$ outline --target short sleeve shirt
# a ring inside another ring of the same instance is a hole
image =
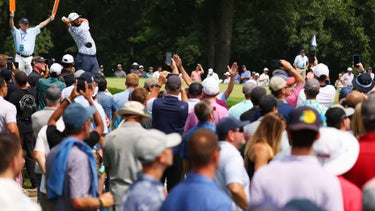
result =
[[[12,122],[15,123],[17,122],[16,118],[17,112],[16,107],[12,104],[4,99],[4,98],[0,96],[0,108],[1,106],[0,113],[0,132],[7,132],[7,124]]]
[[[307,61],[308,63],[308,57],[306,56],[297,55],[295,58],[294,63],[295,63],[297,64],[297,68],[302,69],[304,69],[306,66]]]
[[[73,26],[69,27],[69,32],[73,38],[75,42],[78,47],[78,52],[82,54],[91,55],[96,55],[96,46],[94,41],[89,30],[90,30],[90,28],[88,22],[82,22],[80,26]],[[91,47],[87,47],[87,43],[91,43]]]
[[[20,29],[17,29],[15,26],[14,28],[11,32],[12,35],[14,40],[14,44],[16,49],[16,52],[21,54],[24,55],[32,55],[34,52],[36,37],[41,31],[39,26],[34,26],[36,27],[28,28],[25,32]]]

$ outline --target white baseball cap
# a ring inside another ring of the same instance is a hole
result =
[[[60,75],[62,70],[63,66],[57,63],[53,63],[50,68],[50,72],[53,73],[53,72],[57,74],[55,75]]]
[[[326,75],[328,78],[329,74],[329,71],[328,66],[322,63],[319,64],[313,68],[313,71],[317,78],[318,78],[322,75]]]
[[[352,71],[353,70],[350,66],[349,68],[348,66],[347,71]]]
[[[69,22],[72,22],[80,17],[80,15],[76,14],[78,13],[73,12],[69,14],[68,17]]]
[[[62,58],[62,63],[66,63],[69,64],[74,63],[74,57],[73,56],[69,54],[65,54]]]
[[[203,88],[203,92],[208,95],[215,95],[219,93],[220,91],[219,81],[212,77],[208,77],[202,82]]]

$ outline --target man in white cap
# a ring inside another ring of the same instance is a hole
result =
[[[259,85],[266,86],[267,86],[269,82],[270,79],[268,74],[269,70],[266,66],[263,70],[263,72],[260,76],[258,80],[258,82],[261,84]]]
[[[74,12],[69,14],[68,18],[62,16],[62,21],[68,26],[68,30],[74,40],[76,44],[78,49],[78,53],[75,59],[75,65],[77,69],[82,69],[88,72],[97,73],[99,70],[99,65],[96,56],[96,46],[94,41],[89,30],[90,30],[89,23],[87,19],[81,17],[76,13]]]
[[[75,72],[74,67],[74,58],[73,56],[69,54],[65,54],[62,58],[61,63],[63,67],[61,74],[62,79],[63,78],[66,85],[68,87],[75,83],[74,72]]]
[[[353,68],[349,67],[347,68],[347,72],[342,76],[342,80],[344,84],[344,88],[346,86],[352,87],[352,85],[353,87],[352,82],[354,78],[354,74],[352,73],[352,69]]]
[[[58,77],[61,73],[63,67],[59,64],[57,63],[55,63],[51,65],[50,70],[50,74],[48,78],[41,78],[38,82],[37,88],[38,106],[38,110],[39,110],[43,109],[46,105],[46,102],[44,98],[47,88],[53,84],[57,86],[62,90],[66,87],[66,84],[65,83],[58,80]]]
[[[114,76],[119,77],[126,77],[126,73],[123,71],[122,66],[123,65],[119,64],[118,63],[116,71],[114,72]]]
[[[27,76],[31,73],[32,69],[31,63],[33,58],[36,37],[41,31],[41,29],[48,25],[48,24],[55,19],[55,15],[53,14],[48,18],[34,27],[29,28],[29,23],[28,19],[24,17],[20,19],[19,23],[20,29],[17,29],[14,25],[14,12],[10,12],[10,18],[9,22],[12,36],[13,36],[16,52],[15,61],[18,62],[20,70],[26,72]]]
[[[181,141],[181,136],[176,133],[166,134],[158,130],[152,129],[141,134],[140,133],[134,148],[134,155],[141,161],[143,169],[141,173],[138,173],[138,178],[129,188],[124,194],[121,205],[121,210],[139,210],[140,207],[145,210],[159,210],[165,198],[164,187],[160,180],[166,168],[173,164],[173,155],[171,147],[177,146]]]
[[[113,131],[108,134],[105,139],[103,149],[103,162],[109,177],[110,187],[110,191],[113,193],[115,201],[115,210],[120,210],[121,200],[123,194],[137,178],[137,174],[142,168],[141,164],[134,154],[134,146],[139,140],[139,135],[144,133],[147,131],[140,124],[144,118],[150,118],[151,116],[145,113],[145,108],[143,104],[135,101],[129,101],[122,108],[117,111],[118,115],[122,117],[123,121],[116,130]]]
[[[220,80],[217,74],[217,72],[216,74],[212,68],[210,68],[209,67],[208,72],[206,79],[211,77],[217,80],[218,82]]]

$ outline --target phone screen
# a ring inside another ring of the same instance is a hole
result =
[[[172,53],[170,52],[166,52],[166,56],[165,61],[166,64],[171,64]]]
[[[352,61],[354,66],[355,66],[359,63],[361,62],[360,55],[358,54],[354,54],[352,57]]]
[[[85,80],[80,78],[78,78],[77,83],[77,91],[78,93],[81,89],[84,93],[85,91]]]
[[[11,71],[12,69],[13,58],[12,57],[8,57],[10,58],[7,58],[7,69]]]
[[[314,63],[315,59],[314,56],[315,58],[315,51],[313,50],[311,50],[309,51],[307,57],[308,55],[308,59],[310,64]]]

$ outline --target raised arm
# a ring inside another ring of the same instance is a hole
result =
[[[230,74],[230,80],[228,84],[228,86],[224,93],[225,97],[225,99],[229,98],[230,95],[233,90],[234,86],[234,79],[236,74],[238,70],[238,66],[237,62],[234,62],[231,67],[227,66],[228,70],[228,71]]]
[[[184,68],[182,64],[182,61],[180,57],[178,56],[180,55],[175,54],[173,55],[173,59],[176,63],[176,67],[177,66],[186,84],[189,86],[193,81],[189,75]]]
[[[12,32],[14,29],[14,12],[10,12],[10,13],[9,25]]]
[[[281,68],[282,69],[286,71],[290,72],[290,73],[295,79],[297,84],[304,84],[305,82],[305,80],[297,71],[288,61],[284,60],[280,60]]]
[[[53,13],[50,17],[43,21],[44,22],[39,23],[39,28],[41,29],[48,25],[50,22],[54,20],[55,16]]]

